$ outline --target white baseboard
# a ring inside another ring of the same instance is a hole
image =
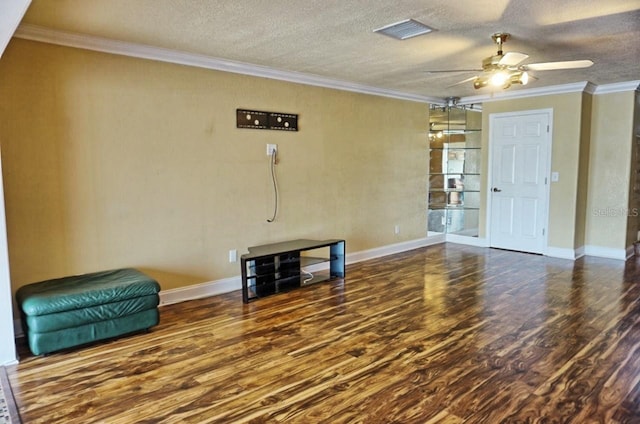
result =
[[[351,264],[390,255],[445,242],[450,242],[488,248],[488,240],[483,238],[439,234],[433,236],[385,246],[358,252],[351,253],[346,255],[346,263]],[[175,289],[164,290],[160,292],[160,306],[222,294],[241,289],[241,276],[236,276]],[[546,256],[565,259],[575,260],[585,255],[624,260],[633,252],[633,246],[626,250],[605,248],[590,246],[585,246],[576,249],[548,247],[545,253]],[[329,267],[328,263],[322,263],[304,268],[311,273],[327,269]]]
[[[586,245],[584,248],[585,254],[589,256],[594,256],[603,258],[623,260],[627,259],[633,255],[633,246],[623,249],[612,248],[596,246]]]
[[[242,285],[240,276],[232,277],[174,289],[164,290],[160,292],[160,305],[167,305],[226,293],[241,289]],[[419,248],[441,243],[445,241],[443,237],[435,236],[408,241],[372,249],[364,251],[351,253],[346,255],[346,264],[350,264]],[[323,263],[304,268],[310,272],[316,272],[328,268],[328,263]]]
[[[575,249],[565,248],[561,248],[548,246],[544,254],[546,256],[564,259],[575,260],[584,256],[590,256],[604,258],[608,259],[625,260],[634,255],[633,245],[625,249],[620,249],[586,245]]]
[[[550,246],[547,247],[544,253],[545,256],[556,258],[573,260],[577,259],[582,256],[584,256],[584,251],[583,253],[580,249],[562,248]]]
[[[196,284],[174,289],[162,290],[159,295],[160,299],[160,306],[168,305],[226,293],[241,289],[242,285],[240,276],[236,276],[218,280]],[[444,235],[418,239],[372,249],[364,251],[352,253],[346,255],[346,263],[349,264],[376,258],[445,242]],[[24,336],[20,319],[14,319],[14,331],[16,339]],[[330,267],[328,263],[318,264],[304,268],[311,272],[316,272]]]
[[[218,280],[196,284],[174,289],[162,290],[160,293],[160,306],[177,303],[188,300],[192,300],[217,295],[222,294],[241,289],[241,276],[233,276],[235,277],[226,278]]]
[[[481,247],[488,247],[488,240],[483,238],[439,234],[423,238],[394,244],[358,252],[351,253],[346,255],[346,263],[350,264],[403,252],[419,248],[447,242],[471,245]],[[163,290],[159,293],[161,306],[227,293],[241,289],[241,276],[236,276],[174,289]],[[633,245],[623,250],[593,246],[586,246],[575,249],[548,247],[544,255],[551,257],[574,260],[585,255],[613,259],[625,260],[634,254]],[[20,319],[14,319],[14,331],[16,339],[24,336]],[[316,272],[329,268],[328,262],[315,265],[304,268],[310,272]]]
[[[351,253],[346,255],[346,263],[350,264],[372,259],[385,256],[403,252],[419,248],[442,243],[445,241],[443,236],[433,236],[394,244],[358,252]]]
[[[633,256],[635,256],[635,249],[633,245],[628,247],[627,246],[626,253],[626,258],[625,260],[630,258]]]
[[[484,238],[476,237],[465,236],[456,234],[446,234],[446,242],[449,242],[459,244],[469,245],[479,247],[488,247],[488,240]]]

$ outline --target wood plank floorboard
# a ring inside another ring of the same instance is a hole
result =
[[[237,292],[160,307],[161,323],[149,332],[37,358],[28,352],[24,339],[19,339],[20,364],[6,367],[23,423],[391,423],[640,423],[640,260],[619,261],[588,257],[572,261],[508,251],[451,244],[443,244],[349,265],[345,279],[322,283],[244,304]]]

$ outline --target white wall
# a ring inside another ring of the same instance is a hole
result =
[[[6,48],[14,33],[30,4],[32,0],[3,0],[0,4],[0,58]]]
[[[2,179],[2,165],[0,156],[0,346],[3,346],[0,350],[0,365],[5,365],[15,362],[17,358],[15,348],[11,290],[9,266],[7,245],[5,212],[4,201],[4,193]]]
[[[14,338],[13,318],[9,267],[7,245],[5,213],[1,163],[0,158],[0,347],[0,365],[5,365],[16,361],[16,354]],[[31,0],[3,0],[0,4],[0,58],[3,53],[31,2]]]

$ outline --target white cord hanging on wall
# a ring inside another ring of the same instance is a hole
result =
[[[277,216],[278,208],[278,190],[277,179],[275,170],[275,166],[277,163],[277,149],[276,145],[268,145],[268,148],[271,148],[270,155],[270,169],[273,186],[274,192],[274,209],[272,217],[266,220],[270,223],[274,222]]]

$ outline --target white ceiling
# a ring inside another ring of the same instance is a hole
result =
[[[599,85],[640,80],[640,0],[335,0],[33,0],[22,23],[51,29],[191,53],[316,76],[415,95],[442,98],[452,96],[465,97],[491,93],[490,89],[475,90],[470,83],[448,87],[477,73],[471,72],[428,74],[427,70],[480,68],[482,59],[497,53],[490,34],[506,31],[512,35],[503,50],[522,52],[531,56],[523,63],[588,59],[596,63],[591,68],[535,72],[536,78],[524,88],[535,88],[587,81]],[[377,28],[409,18],[415,19],[436,29],[430,34],[400,41],[372,32]],[[509,90],[522,90],[521,86],[514,86]]]

